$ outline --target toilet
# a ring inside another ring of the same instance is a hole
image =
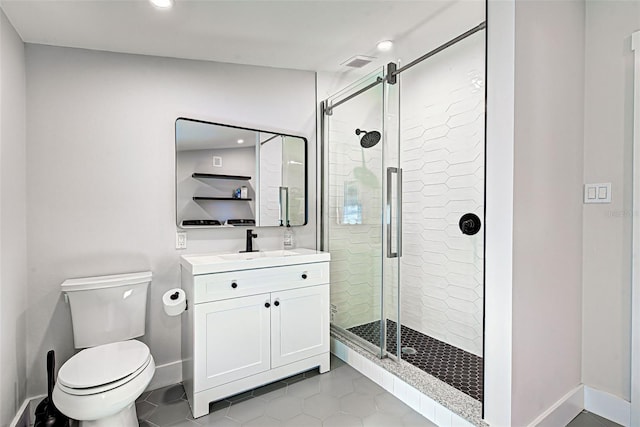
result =
[[[147,303],[147,290],[152,277],[151,272],[133,273],[66,280],[60,287],[70,305],[75,348],[83,349],[61,366],[53,392],[53,402],[62,413],[80,422],[80,427],[119,427],[138,426],[135,402],[149,384],[155,372],[154,360],[147,346],[134,338],[144,335]]]

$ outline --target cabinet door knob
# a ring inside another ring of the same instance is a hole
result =
[[[274,303],[275,306],[279,306],[280,304],[280,303],[277,299]]]
[[[307,274],[305,273],[303,273],[301,277],[303,278],[301,279],[307,279]]]
[[[269,308],[270,307],[270,303],[268,302],[266,302],[265,305],[266,308]]]
[[[238,285],[236,282],[232,282],[231,287],[235,289],[236,287],[237,289]]]

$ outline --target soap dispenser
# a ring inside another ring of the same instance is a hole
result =
[[[284,230],[284,238],[283,240],[284,244],[284,248],[285,250],[289,250],[294,248],[294,238],[293,231],[289,223],[288,222]]]

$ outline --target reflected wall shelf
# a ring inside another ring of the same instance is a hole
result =
[[[193,173],[192,176],[194,178],[201,179],[205,178],[208,179],[212,179],[235,180],[242,180],[244,181],[252,179],[250,176],[228,175],[219,174],[197,173]]]
[[[252,201],[252,198],[243,198],[221,197],[206,197],[194,196],[193,199],[195,201]]]

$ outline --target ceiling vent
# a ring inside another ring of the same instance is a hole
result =
[[[341,64],[341,65],[354,68],[361,68],[369,64],[374,60],[376,59],[376,57],[372,57],[361,55],[357,55],[350,58],[346,61]]]

